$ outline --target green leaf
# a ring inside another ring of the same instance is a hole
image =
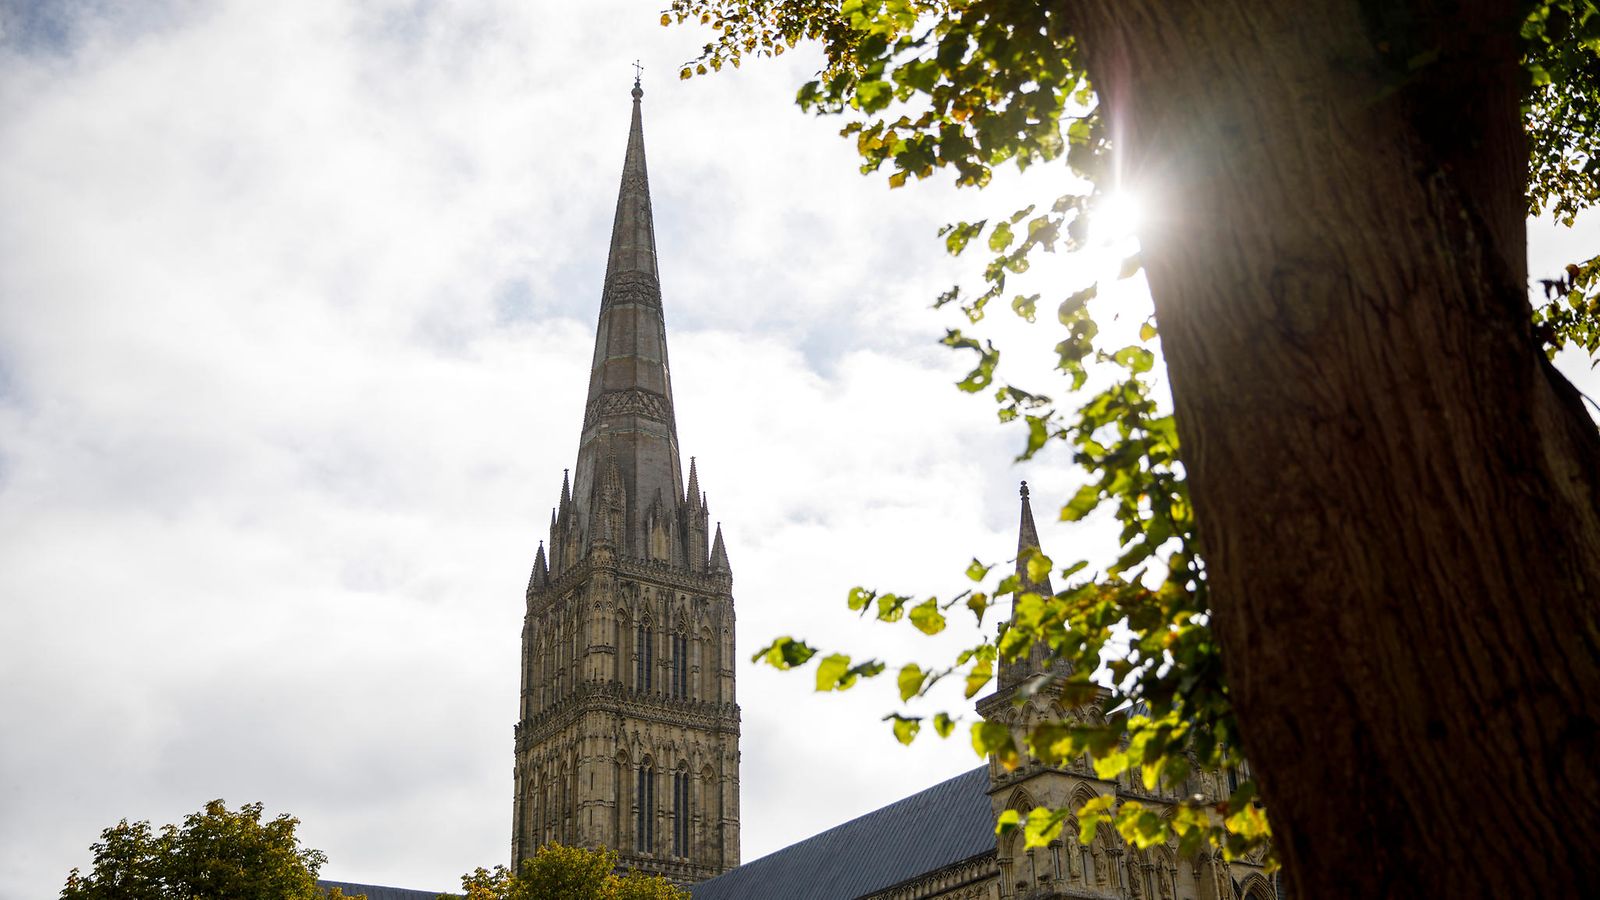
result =
[[[1094,756],[1093,761],[1096,774],[1100,779],[1113,780],[1129,767],[1128,755],[1125,751],[1117,750]]]
[[[1156,336],[1157,332],[1154,322],[1147,321],[1142,324],[1139,333],[1140,341],[1147,341]]]
[[[991,605],[989,595],[979,592],[974,592],[968,599],[966,604],[969,609],[974,613],[977,620],[977,624],[981,625],[987,609]]]
[[[996,834],[1002,836],[1021,827],[1021,819],[1019,811],[1015,809],[1005,809],[996,819]]]
[[[1086,801],[1077,811],[1080,829],[1079,838],[1080,842],[1086,845],[1093,843],[1099,825],[1111,819],[1111,811],[1117,801],[1115,795],[1101,795]]]
[[[973,724],[972,733],[974,748],[980,756],[994,756],[998,762],[1008,770],[1014,769],[1020,760],[1019,755],[1009,728],[1003,723],[984,720]]]
[[[1029,811],[1024,829],[1025,847],[1029,849],[1045,847],[1058,838],[1065,822],[1072,812],[1068,809],[1052,809],[1045,807],[1036,807]]]
[[[929,599],[913,607],[910,612],[910,620],[914,627],[926,634],[933,635],[943,631],[946,625],[945,615],[939,610],[935,597]]]
[[[839,688],[839,684],[846,674],[850,667],[851,659],[848,655],[836,653],[824,658],[819,664],[816,675],[816,691],[821,692],[833,691]]]
[[[752,662],[764,662],[780,670],[786,670],[804,664],[818,651],[804,643],[785,636],[775,639],[771,644],[755,653],[751,658]]]
[[[877,600],[878,606],[876,616],[878,620],[886,622],[894,622],[903,617],[905,605],[909,598],[899,596],[891,593],[878,596]]]
[[[1058,309],[1058,318],[1062,325],[1072,326],[1080,312],[1086,307],[1087,302],[1097,296],[1098,283],[1074,293],[1061,303]]]
[[[1026,561],[1026,570],[1029,581],[1034,584],[1042,584],[1050,575],[1053,565],[1052,560],[1034,548],[1029,548]]]
[[[1010,223],[1005,221],[998,222],[991,232],[988,244],[990,250],[997,253],[1003,252],[1011,243],[1014,238]]]
[[[1151,370],[1154,363],[1154,356],[1149,350],[1135,345],[1131,345],[1118,350],[1113,356],[1113,361],[1135,374],[1142,374]]]
[[[978,559],[974,558],[969,566],[966,570],[966,574],[969,579],[975,582],[980,582],[986,577],[992,566],[982,564]]]
[[[1079,488],[1067,505],[1061,509],[1061,521],[1078,521],[1082,519],[1095,509],[1099,505],[1101,491],[1100,484],[1088,484]]]
[[[922,727],[920,717],[908,717],[897,714],[892,714],[884,718],[892,721],[893,732],[897,740],[904,745],[910,745]]]
[[[847,601],[848,607],[853,611],[864,611],[868,605],[876,596],[875,592],[859,587],[852,587],[849,593]]]
[[[969,700],[987,685],[993,676],[993,663],[988,659],[980,659],[973,667],[966,678],[965,687],[965,696]]]
[[[933,718],[933,723],[935,730],[941,738],[948,738],[953,731],[955,726],[955,721],[946,712],[937,712]]]
[[[908,663],[901,669],[897,679],[898,686],[902,702],[908,701],[919,692],[928,675],[915,663]]]

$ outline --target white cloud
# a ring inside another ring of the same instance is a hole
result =
[[[682,84],[673,73],[701,39],[634,5],[239,3],[85,4],[48,15],[0,4],[0,569],[8,626],[1,634],[0,899],[51,894],[102,828],[125,816],[171,822],[216,796],[298,814],[337,878],[441,889],[506,855],[521,591],[564,468],[573,463],[604,255],[626,131],[631,58],[646,57],[646,125],[682,439],[728,535],[745,652],[785,631],[858,654],[906,660],[935,644],[859,624],[842,599],[856,582],[919,592],[949,591],[971,553],[1001,560],[1015,545],[1015,435],[995,428],[990,403],[952,391],[963,361],[932,343],[949,319],[924,308],[961,271],[932,238],[937,224],[1021,206],[1038,183],[1006,178],[983,196],[931,185],[891,194],[855,174],[851,146],[791,107],[806,55]],[[881,723],[887,690],[817,698],[807,678],[742,664],[744,849],[747,860],[976,764],[961,738],[900,750]],[[1066,530],[1042,515],[1047,546],[1103,558],[1113,537],[1098,529]],[[1067,494],[1073,475],[1061,465],[1030,468],[1042,498]],[[1008,342],[1050,345],[1049,329],[1027,330],[995,316]],[[1048,384],[1048,353],[1022,367]],[[1076,278],[1068,261],[1048,275]]]

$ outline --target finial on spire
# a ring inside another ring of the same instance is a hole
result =
[[[633,65],[636,71],[634,86],[631,92],[632,97],[637,101],[641,98],[643,94],[641,83],[643,67],[637,59]]]
[[[1029,489],[1026,481],[1022,480],[1020,487],[1020,494],[1023,499],[1028,499],[1029,495]]]

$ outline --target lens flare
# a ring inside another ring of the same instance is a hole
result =
[[[1103,197],[1096,206],[1091,216],[1090,229],[1093,242],[1099,245],[1116,245],[1136,237],[1141,217],[1141,206],[1137,195],[1125,190],[1118,190]]]

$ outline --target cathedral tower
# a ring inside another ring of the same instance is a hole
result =
[[[715,876],[739,863],[739,709],[735,702],[732,576],[719,525],[712,533],[708,508],[692,458],[685,487],[676,428],[641,122],[642,90],[636,80],[628,140],[601,301],[593,359],[575,471],[563,478],[559,504],[552,514],[548,548],[541,542],[526,593],[519,721],[515,729],[515,791],[512,844],[513,862],[529,857],[544,842],[614,849],[625,867],[687,883]]]

